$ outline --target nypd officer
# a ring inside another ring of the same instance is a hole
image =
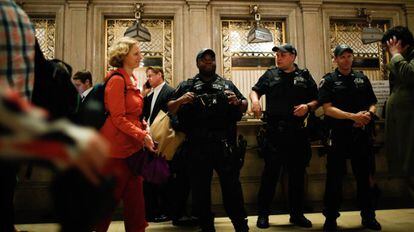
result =
[[[202,231],[207,232],[215,231],[214,224],[214,216],[211,210],[211,184],[213,169],[217,172],[220,181],[225,209],[233,224],[236,232],[249,231],[247,223],[247,215],[245,210],[241,185],[239,179],[239,172],[241,165],[241,156],[236,146],[236,122],[240,120],[242,115],[247,110],[247,101],[232,82],[224,79],[216,74],[216,63],[214,50],[208,49],[203,49],[196,55],[196,62],[199,72],[195,77],[180,83],[168,104],[170,112],[177,114],[180,125],[188,137],[183,147],[188,153],[189,168],[194,200],[199,214],[199,221]]]
[[[312,223],[304,217],[303,212],[304,190],[304,175],[305,169],[310,159],[311,153],[310,146],[304,124],[304,120],[310,111],[315,109],[317,105],[317,87],[309,71],[300,69],[294,62],[297,55],[297,50],[290,44],[286,44],[279,46],[275,46],[272,50],[276,53],[275,60],[277,64],[277,68],[272,68],[267,70],[253,87],[250,96],[252,103],[252,110],[257,118],[261,116],[262,110],[259,100],[262,95],[266,95],[266,113],[265,117],[267,120],[265,138],[264,156],[265,166],[262,174],[260,187],[258,195],[258,214],[257,227],[262,228],[269,228],[269,223],[270,205],[271,205],[278,179],[281,173],[282,168],[288,172],[289,179],[288,183],[289,187],[288,193],[290,206],[290,222],[301,227],[312,227]]]
[[[343,178],[346,172],[346,160],[348,157],[351,161],[353,173],[356,179],[357,185],[357,198],[361,211],[362,225],[370,229],[381,230],[381,225],[375,220],[375,213],[369,184],[370,168],[370,161],[372,158],[372,140],[370,134],[366,129],[373,118],[377,100],[369,80],[362,72],[357,72],[352,69],[353,56],[353,50],[347,45],[343,44],[337,46],[334,50],[334,60],[337,65],[337,69],[323,77],[320,85],[319,96],[319,103],[323,105],[326,118],[330,128],[330,135],[332,146],[327,158],[327,175],[324,202],[325,206],[323,212],[326,218],[324,229],[328,231],[333,231],[337,229],[336,217],[339,217],[339,210],[342,198],[342,190]]]

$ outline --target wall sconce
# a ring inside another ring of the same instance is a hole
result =
[[[376,42],[381,41],[381,40],[383,36],[383,31],[379,28],[373,28],[371,25],[372,19],[370,14],[368,13],[366,8],[358,8],[357,11],[357,16],[361,18],[365,18],[368,24],[368,27],[363,27],[362,30],[361,35],[361,39],[363,44],[367,44]]]
[[[141,15],[144,11],[143,9],[144,5],[141,3],[136,3],[135,6],[134,11],[136,22],[131,26],[127,28],[124,34],[124,36],[130,37],[135,39],[139,41],[147,42],[151,41],[151,35],[148,29],[142,25],[142,20]]]
[[[261,17],[258,11],[258,5],[250,5],[250,14],[255,16],[254,17],[256,23],[249,31],[247,38],[248,43],[256,43],[269,42],[273,42],[273,37],[270,31],[264,27],[260,27],[260,23]]]

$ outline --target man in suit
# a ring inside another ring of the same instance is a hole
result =
[[[80,125],[93,127],[98,129],[102,126],[97,118],[99,118],[102,106],[101,102],[103,98],[102,93],[99,93],[98,88],[101,86],[97,85],[93,86],[92,77],[91,72],[84,70],[83,71],[79,71],[74,74],[72,81],[77,90],[79,94],[77,108],[75,116],[72,121]]]
[[[167,103],[175,90],[165,82],[162,68],[154,67],[147,67],[146,74],[149,86],[143,86],[146,87],[150,87],[151,91],[144,98],[144,108],[143,115],[149,125],[151,125],[159,112],[161,110],[168,113]],[[169,220],[169,209],[167,209],[168,204],[167,195],[167,189],[168,183],[160,185],[155,184],[144,181],[144,192],[147,220],[151,222],[161,222]]]
[[[144,99],[144,112],[143,114],[150,126],[161,109],[165,112],[168,112],[167,103],[175,89],[171,87],[165,82],[162,68],[152,67],[147,67],[146,73],[149,85],[152,90]]]
[[[92,80],[92,76],[90,72],[85,70],[83,71],[79,71],[73,75],[72,81],[73,79],[73,83],[78,91],[81,97],[81,100],[84,101],[86,97],[92,91],[93,85]]]

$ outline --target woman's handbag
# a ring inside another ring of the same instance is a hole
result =
[[[141,150],[133,154],[125,159],[127,165],[131,172],[136,176],[142,176],[143,171],[148,159],[148,153],[145,149],[141,149]]]
[[[142,148],[141,150],[133,154],[125,159],[128,167],[132,173],[136,176],[143,176],[146,181],[156,184],[160,184],[166,182],[170,176],[170,172],[168,164],[165,158],[159,156],[154,153],[149,152]]]
[[[165,183],[168,179],[170,175],[169,165],[165,159],[165,158],[158,156],[154,154],[149,154],[148,161],[144,166],[142,174],[145,180],[145,181],[156,184],[160,184]]]

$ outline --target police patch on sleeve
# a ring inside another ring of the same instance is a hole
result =
[[[322,78],[319,84],[319,88],[320,88],[324,85],[325,81],[325,78]]]

